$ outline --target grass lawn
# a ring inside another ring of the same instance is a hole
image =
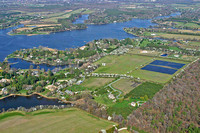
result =
[[[21,90],[18,92],[24,95],[26,95],[26,92],[28,92],[28,90]]]
[[[119,131],[119,133],[129,133],[129,131],[127,130],[123,130]]]
[[[58,18],[59,19],[69,18],[71,14],[81,13],[84,9],[79,9],[69,12],[59,13],[55,14],[52,16],[48,18],[42,20],[42,21],[52,23],[57,23],[58,22]]]
[[[160,60],[173,62],[180,63],[188,64],[190,62],[176,59],[172,59],[164,57],[153,57],[149,56],[137,55],[126,54],[124,55],[119,56],[115,55],[111,55],[104,57],[95,63],[95,64],[99,64],[106,63],[106,66],[102,66],[93,72],[96,73],[106,73],[123,74],[132,75],[132,76],[137,78],[138,76],[141,80],[142,79],[149,81],[152,81],[160,83],[165,83],[169,81],[172,77],[180,71],[180,70],[175,73],[174,75],[164,74],[162,73],[149,71],[145,70],[141,70],[141,65],[145,66],[154,60]],[[139,68],[136,70],[137,66]],[[125,89],[124,91],[126,91]]]
[[[141,83],[138,83],[130,79],[120,79],[119,81],[111,85],[113,86],[113,87],[122,91],[123,92],[125,93],[123,94],[127,94],[128,93],[133,89]]]
[[[98,97],[95,97],[95,101],[101,104],[103,104],[107,106],[111,106],[115,104],[114,102],[113,104],[113,100],[109,99],[107,94],[105,94]]]
[[[97,88],[101,87],[110,82],[114,80],[114,78],[101,78],[89,77],[91,78],[87,78],[81,85],[85,87],[93,88]]]
[[[128,52],[128,53],[133,54],[138,54],[150,56],[157,56],[161,54],[163,52],[154,51],[146,50],[134,49],[130,49]],[[146,54],[146,52],[147,52],[147,53]]]
[[[173,22],[176,24],[175,27],[183,27],[194,28],[198,28],[199,30],[200,26],[200,25],[194,23],[190,23],[178,22]]]
[[[116,124],[116,123],[104,120],[94,116],[86,112],[79,110],[80,109],[70,108],[72,109],[56,110],[42,110],[30,113],[18,112],[11,114],[10,113],[4,114],[4,118],[1,113],[0,118],[4,119],[0,119],[0,125],[1,133],[53,133],[58,132],[79,133],[91,133],[98,132],[102,129],[107,129],[112,127],[112,125]]]
[[[88,9],[82,13],[85,14],[89,14],[93,13],[93,11]]]
[[[149,82],[145,82],[143,83],[131,91],[127,94],[126,93],[125,98],[129,97],[133,98],[132,97],[138,98],[141,97],[144,97],[146,95],[149,97],[147,98],[152,98],[155,94],[156,93],[161,89],[163,88],[163,85]]]
[[[51,91],[49,90],[45,88],[45,90],[40,94],[45,95],[49,92]]]
[[[158,35],[160,37],[169,39],[173,39],[173,38],[177,40],[181,40],[194,39],[200,40],[200,36],[196,35],[189,35],[175,34],[161,33],[156,33],[156,35]]]
[[[93,72],[96,73],[106,73],[121,74],[125,74],[130,71],[135,69],[141,65],[143,65],[149,63],[152,59],[154,57],[142,56],[137,55],[133,55],[125,54],[127,55],[123,55],[117,56],[119,55],[113,55],[107,56],[101,59],[94,64],[99,64],[106,63],[106,66],[102,66],[98,68],[98,69]]]
[[[140,79],[144,79],[144,80],[157,82],[161,83],[165,83],[170,80],[173,76],[168,74],[165,74],[157,72],[150,71],[146,70],[140,70],[142,69],[134,71],[130,74],[134,77],[139,77]]]
[[[177,34],[164,33],[160,32],[149,32],[147,31],[142,35],[147,36],[153,36],[150,34],[157,34],[153,37],[159,37],[167,39],[171,39],[182,40],[195,39],[200,40],[200,36],[198,35],[191,35]],[[144,42],[142,46],[146,47],[144,46],[146,46]]]
[[[68,85],[67,90],[69,90],[73,92],[82,91],[91,90],[93,88],[87,88],[89,87],[82,86],[82,83],[81,85],[77,85],[69,86]]]
[[[107,111],[108,111],[108,114],[112,116],[113,112],[114,113],[118,115],[120,114],[126,119],[129,114],[134,110],[138,108],[139,107],[133,107],[129,104],[131,104],[131,102],[135,102],[138,100],[132,99],[128,100],[125,100],[121,102],[118,102],[113,105],[109,107]]]

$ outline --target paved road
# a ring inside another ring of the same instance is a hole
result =
[[[120,92],[119,93],[116,97],[117,100],[118,98],[122,93],[121,91],[112,87],[112,83],[113,84],[120,80],[122,78],[120,78],[118,79],[104,87],[104,88],[109,87],[113,90],[116,91]]]

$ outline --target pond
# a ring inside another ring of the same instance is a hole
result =
[[[66,103],[62,103],[57,99],[51,99],[45,98],[39,95],[35,94],[34,95],[28,96],[10,96],[0,100],[0,110],[4,109],[5,111],[11,108],[17,109],[17,108],[21,106],[27,108],[27,109],[33,107],[40,105],[67,105]]]
[[[41,69],[44,69],[46,72],[49,68],[49,70],[58,69],[63,69],[69,66],[66,65],[66,66],[61,65],[63,66],[52,66],[44,64],[36,64],[38,65],[31,63],[33,62],[29,62],[21,59],[16,58],[12,58],[7,60],[9,61],[7,62],[11,63],[11,68],[22,69],[29,69],[32,64],[33,68],[33,69],[37,69],[39,65],[40,70]]]

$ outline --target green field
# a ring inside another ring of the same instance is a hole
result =
[[[118,115],[120,115],[120,114],[126,119],[129,114],[131,114],[132,111],[138,108],[139,107],[133,107],[131,106],[131,102],[135,102],[138,100],[134,99],[129,99],[131,100],[123,100],[122,102],[118,102],[111,106],[109,106],[108,111],[107,109],[109,115],[112,115],[114,113]]]
[[[135,77],[139,77],[140,79],[144,79],[148,81],[152,81],[161,83],[165,83],[171,79],[172,77],[172,75],[160,73],[159,72],[155,72],[146,70],[140,70],[142,69],[135,71],[134,71],[130,74]]]
[[[184,34],[186,35],[182,34],[172,34],[168,33],[156,32],[148,32],[146,31],[142,34],[145,36],[159,37],[167,39],[183,40],[194,40],[192,39],[200,40],[200,36],[198,35],[188,35]],[[152,36],[152,34],[155,34],[155,36]]]
[[[96,73],[108,73],[121,74],[125,74],[130,75],[136,78],[138,78],[138,77],[143,80],[151,81],[161,83],[165,83],[169,81],[172,77],[180,71],[180,70],[175,73],[174,75],[164,74],[162,73],[149,71],[145,70],[141,70],[142,67],[157,59],[158,60],[169,61],[173,62],[180,63],[188,64],[190,62],[181,60],[167,58],[163,57],[157,57],[137,55],[125,54],[127,55],[116,56],[118,55],[113,55],[107,56],[96,62],[95,64],[99,64],[106,63],[106,66],[102,66],[93,72]],[[126,90],[124,90],[125,92],[126,94]],[[129,90],[131,89],[126,88]]]
[[[177,40],[192,40],[193,39],[200,40],[200,36],[196,35],[189,35],[175,34],[161,33],[156,33],[156,35],[158,35],[160,37],[169,39],[173,39],[173,38]]]
[[[200,25],[196,24],[197,23],[193,23],[189,22],[191,23],[178,22],[173,22],[177,25],[174,26],[178,28],[181,27],[185,27],[192,28],[196,28],[200,29]]]
[[[113,87],[122,91],[123,92],[125,93],[123,94],[127,94],[128,93],[138,85],[141,83],[137,83],[133,80],[129,79],[120,79],[119,81],[111,85],[113,86]]]
[[[134,98],[132,97],[137,98],[144,97],[145,95],[149,97],[147,98],[152,98],[155,94],[156,93],[161,89],[163,88],[163,85],[149,82],[144,82],[146,83],[143,83],[131,91],[129,93],[125,95],[125,98],[129,97]]]
[[[71,14],[81,13],[82,11],[87,12],[91,13],[90,12],[90,10],[83,11],[86,9],[78,9],[73,11],[67,12],[63,12],[59,13],[51,14],[52,15],[47,18],[42,20],[43,22],[56,23],[58,22],[58,18],[59,19],[69,18]]]
[[[107,56],[101,59],[94,64],[99,64],[106,63],[106,66],[99,67],[94,73],[104,73],[121,74],[126,74],[132,70],[134,70],[141,65],[143,65],[150,62],[152,59],[152,57],[145,56],[133,55],[125,54],[127,55],[121,55],[119,56],[115,55]]]
[[[113,100],[109,99],[107,94],[102,95],[97,97],[95,97],[95,101],[99,103],[107,106],[111,106],[114,105]]]
[[[0,117],[0,132],[3,133],[53,133],[57,132],[70,133],[93,133],[98,132],[102,129],[107,129],[112,127],[112,125],[116,125],[116,123],[104,120],[94,116],[84,111],[82,111],[78,109],[72,108],[73,109],[53,110],[44,110],[38,111],[31,113],[18,112],[1,114]]]
[[[81,85],[85,87],[93,88],[97,88],[101,87],[110,82],[114,80],[114,78],[99,78],[89,77],[91,78],[87,78]]]

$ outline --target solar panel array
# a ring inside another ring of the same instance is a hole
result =
[[[186,64],[172,62],[159,60],[156,60],[147,65],[140,69],[145,70],[157,72],[168,74],[172,75],[173,74],[177,71],[179,71],[177,70],[181,68]]]

